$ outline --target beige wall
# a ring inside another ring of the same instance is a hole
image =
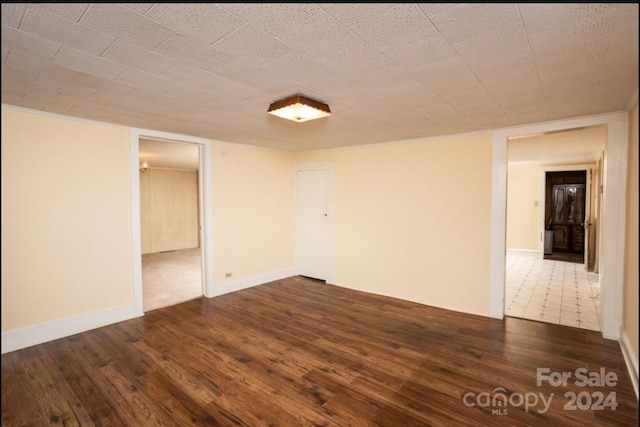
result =
[[[198,171],[160,169],[152,169],[140,174],[140,206],[142,254],[199,247],[199,214],[198,191]]]
[[[2,332],[131,303],[133,299],[132,251],[129,156],[129,134],[127,129],[14,110],[2,107],[2,176]]]
[[[509,162],[508,167],[507,198],[507,241],[506,245],[508,249],[529,250],[537,251],[539,236],[539,194],[540,164],[536,162]]]
[[[290,153],[232,144],[215,143],[212,150],[213,192],[214,277],[216,283],[244,278],[294,267],[294,170],[293,155]],[[226,273],[233,273],[231,278],[224,277]]]
[[[638,314],[639,282],[638,262],[639,256],[639,231],[638,227],[639,219],[639,185],[639,144],[638,121],[638,104],[636,103],[629,115],[629,141],[627,187],[626,230],[624,284],[623,319],[623,327],[628,337],[636,357],[636,365],[639,352],[638,329],[639,318]]]
[[[491,179],[491,134],[474,136],[445,138],[414,143],[363,147],[341,150],[296,154],[296,162],[332,161],[333,166],[334,229],[333,284],[454,310],[489,316],[489,278]]]
[[[333,284],[454,310],[483,315],[489,315],[491,172],[491,134],[461,137],[445,137],[418,142],[295,154],[232,144],[213,143],[212,152],[213,197],[213,219],[215,282],[219,283],[286,269],[295,265],[295,164],[325,160],[333,163]],[[2,108],[2,331],[8,331],[131,303],[133,298],[130,200],[129,145],[127,129]],[[630,142],[628,236],[626,256],[624,325],[637,353],[638,295],[637,243],[638,203],[638,106],[631,113]]]

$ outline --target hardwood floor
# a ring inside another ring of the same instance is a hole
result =
[[[2,355],[2,421],[4,426],[47,425],[118,426],[201,425],[292,426],[315,425],[338,426],[487,426],[533,426],[550,425],[638,426],[638,405],[618,342],[603,339],[598,332],[508,317],[503,321],[444,310],[413,303],[355,291],[300,277],[293,277],[210,299],[202,298],[147,313],[142,317]],[[610,385],[595,384],[596,375],[604,372]],[[564,385],[553,381],[564,371],[571,375]],[[538,387],[537,368],[550,368]],[[592,382],[582,387],[581,367]],[[577,395],[572,407],[570,393]]]

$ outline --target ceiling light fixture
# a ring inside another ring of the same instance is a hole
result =
[[[268,113],[279,117],[297,122],[302,122],[330,116],[331,111],[328,105],[319,101],[311,99],[300,94],[297,94],[292,96],[273,102],[268,109]]]

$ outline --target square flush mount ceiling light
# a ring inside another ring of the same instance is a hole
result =
[[[299,94],[298,94],[279,100],[271,104],[267,113],[296,122],[301,122],[331,116],[331,111],[328,105],[316,100],[311,99]]]

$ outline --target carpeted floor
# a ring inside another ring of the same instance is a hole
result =
[[[142,255],[143,301],[143,311],[148,311],[187,301],[202,296],[201,257],[200,248],[188,249]]]

